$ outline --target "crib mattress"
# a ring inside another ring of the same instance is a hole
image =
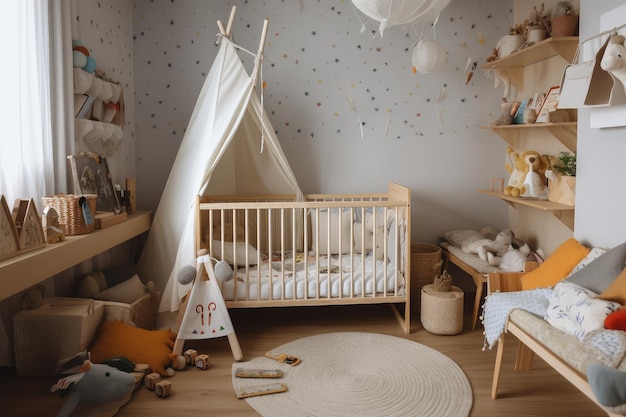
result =
[[[347,255],[321,256],[297,254],[295,263],[291,255],[285,255],[284,260],[278,255],[268,256],[259,266],[237,267],[233,279],[222,284],[222,292],[225,300],[241,300],[298,299],[351,297],[377,294],[390,295],[405,295],[405,280],[392,263],[376,259],[373,255],[363,256],[359,254]]]

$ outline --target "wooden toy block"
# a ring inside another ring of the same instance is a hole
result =
[[[184,357],[187,364],[187,365],[191,365],[193,366],[198,355],[198,352],[194,349],[189,349],[184,352]]]
[[[163,398],[168,397],[171,393],[171,385],[170,381],[164,380],[162,380],[155,385],[155,393],[158,397]]]
[[[200,369],[205,370],[209,368],[209,355],[205,354],[201,354],[196,357],[195,362],[195,366]]]
[[[150,390],[155,390],[156,385],[161,381],[161,377],[158,373],[154,372],[149,374],[144,378],[144,383],[146,387]]]

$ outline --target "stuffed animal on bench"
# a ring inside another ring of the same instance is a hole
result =
[[[489,262],[490,265],[497,266],[499,265],[504,255],[508,252],[515,249],[523,248],[523,251],[529,253],[530,251],[525,243],[519,239],[515,237],[514,232],[510,229],[505,229],[496,235],[495,239],[481,239],[464,242],[461,248],[465,253],[478,255],[480,259]]]

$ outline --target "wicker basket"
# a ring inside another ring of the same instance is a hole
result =
[[[423,286],[433,284],[435,276],[441,274],[442,261],[441,256],[442,252],[440,247],[435,245],[423,243],[411,243],[411,289],[412,311],[419,312],[421,302],[420,291]]]
[[[87,199],[92,218],[95,214],[96,210],[97,195],[93,194],[78,195],[64,194],[50,196],[46,196],[42,198],[44,207],[49,206],[55,209],[59,216],[59,223],[65,225],[66,229],[66,235],[77,235],[90,233],[94,231],[96,226],[95,221],[88,225],[86,224],[79,201],[83,197]]]
[[[452,335],[460,333],[463,329],[463,319],[464,293],[460,288],[453,286],[451,291],[444,292],[434,291],[434,285],[426,285],[421,290],[421,310],[420,319],[424,329],[431,333],[439,335]]]

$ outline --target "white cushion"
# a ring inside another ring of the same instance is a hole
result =
[[[234,250],[233,249],[233,242],[224,242],[224,253],[222,257],[222,245],[220,241],[214,240],[213,239],[211,248],[212,252],[212,256],[225,261],[231,265],[235,265],[235,261],[237,266],[254,265],[257,263],[258,253],[256,249],[251,245],[244,242],[236,242]],[[246,251],[248,255],[247,263],[246,260]]]
[[[591,291],[579,285],[567,282],[559,282],[554,288],[544,319],[554,327],[581,340],[586,335],[595,330],[603,329],[606,316],[619,308],[619,304],[597,298],[597,295]]]
[[[349,210],[342,210],[341,217],[338,209],[332,210],[330,214],[330,247],[328,243],[328,230],[329,218],[328,209],[320,209],[318,213],[315,209],[310,211],[312,242],[313,249],[318,250],[320,255],[329,254],[349,253],[351,249],[352,241],[350,233],[350,226],[351,218]],[[319,246],[317,243],[318,217],[319,215]]]
[[[112,287],[99,292],[93,295],[93,298],[99,300],[119,302],[128,304],[132,304],[137,300],[145,295],[148,291],[136,273],[133,277],[123,282]]]

